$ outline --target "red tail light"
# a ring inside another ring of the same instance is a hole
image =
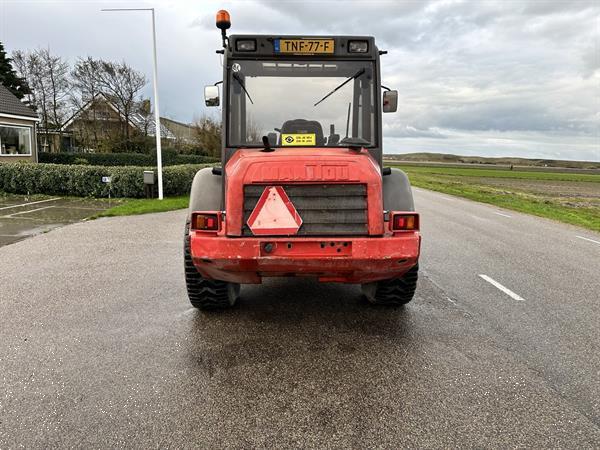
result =
[[[391,231],[395,232],[404,231],[419,231],[419,215],[416,213],[392,212],[390,215],[390,227]]]
[[[190,229],[193,231],[209,231],[216,232],[220,230],[221,226],[221,212],[193,212],[191,218],[191,225]]]

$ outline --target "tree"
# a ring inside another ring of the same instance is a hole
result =
[[[96,63],[93,58],[88,57],[84,59],[80,58],[77,60],[71,73],[72,86],[76,91],[72,92],[72,99],[77,102],[79,107],[95,98],[100,92],[100,85],[94,72],[95,71]]]
[[[124,62],[118,63],[99,60],[93,60],[92,65],[95,80],[104,94],[108,96],[118,110],[122,117],[122,129],[127,142],[130,140],[130,129],[129,125],[131,116],[135,111],[137,107],[139,99],[139,93],[147,83],[145,75],[129,66]]]
[[[151,103],[150,99],[143,99],[137,103],[136,107],[136,111],[138,112],[141,119],[140,126],[142,130],[143,135],[147,137],[149,134],[151,124],[154,124],[154,120],[151,113],[152,113]]]
[[[52,55],[48,49],[40,49],[38,53],[43,69],[43,74],[46,78],[46,82],[49,89],[49,107],[51,123],[54,129],[59,129],[63,125],[68,109],[67,100],[70,88],[69,71],[69,64],[59,56]]]
[[[49,49],[38,49],[30,52],[17,51],[13,53],[13,58],[20,76],[25,78],[32,91],[30,100],[41,116],[41,124],[45,131],[46,143],[49,144],[49,130],[54,129],[59,130],[59,147],[62,137],[61,128],[68,112],[67,98],[70,90],[69,71],[69,64],[59,56],[53,55]]]
[[[204,151],[207,155],[215,157],[220,157],[221,149],[221,133],[222,127],[220,121],[216,120],[209,116],[204,116],[194,122],[193,126],[195,133],[195,140],[197,143]]]
[[[32,106],[37,110],[41,120],[40,124],[45,133],[45,143],[49,146],[49,117],[48,110],[50,94],[44,68],[37,52],[31,52],[15,51],[12,58],[15,62],[20,76],[25,78],[31,90],[31,93],[28,100]]]
[[[0,83],[15,95],[17,98],[22,99],[31,92],[26,80],[21,77],[19,77],[12,65],[12,59],[8,57],[2,43],[0,41]]]
[[[26,103],[37,110],[37,103],[36,99],[35,92],[31,84],[32,78],[30,71],[30,63],[28,54],[22,51],[17,51],[12,52],[12,62],[15,67],[17,72],[20,77],[24,80],[28,87],[27,91],[24,95],[26,98]]]
[[[73,88],[71,92],[71,102],[76,112],[80,111],[88,105],[88,110],[85,123],[87,124],[78,131],[80,132],[79,141],[87,148],[98,148],[99,144],[99,137],[100,125],[97,119],[97,111],[96,98],[101,92],[100,86],[94,73],[95,63],[92,57],[88,57],[84,59],[79,58],[71,72],[71,80]]]
[[[147,82],[144,75],[124,63],[116,63],[88,57],[78,59],[71,73],[72,87],[71,102],[77,111],[86,109],[77,129],[78,139],[85,147],[99,148],[103,144],[108,144],[113,150],[118,149],[122,151],[140,147],[140,139],[131,135],[130,125],[132,114],[139,114],[136,118],[136,124],[145,137],[148,133],[148,129],[150,125],[150,100],[141,100],[139,93]],[[116,136],[111,132],[110,124],[100,117],[106,118],[106,105],[104,98],[118,111],[119,128]]]
[[[50,143],[50,132],[55,129],[62,142],[62,128],[67,117],[86,108],[83,126],[78,130],[82,142],[85,147],[101,148],[108,134],[110,141],[124,149],[136,146],[131,137],[131,117],[138,112],[145,117],[140,108],[140,92],[147,82],[143,73],[137,71],[123,62],[119,63],[101,60],[90,57],[78,59],[72,70],[67,62],[60,57],[52,54],[49,49],[40,49],[32,51],[15,51],[12,56],[18,76],[26,80],[30,90],[23,91],[31,105],[35,106],[41,117],[41,127],[45,130],[46,142]],[[101,115],[106,118],[106,104],[103,100],[97,101],[100,93],[109,101],[112,108],[118,110],[118,122],[115,128],[110,127],[107,121],[98,119]],[[143,123],[143,127],[146,135],[149,123]],[[148,104],[143,104],[143,111],[147,112]]]

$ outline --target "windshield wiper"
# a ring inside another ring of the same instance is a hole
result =
[[[243,90],[250,101],[253,105],[253,102],[248,91],[247,91],[243,82],[237,73],[234,72],[232,76],[240,85]]]
[[[356,73],[352,76],[347,79],[331,91],[320,100],[316,103],[313,105],[316,106],[322,102],[330,96],[349,82],[355,79],[365,73],[365,68],[362,68]]]

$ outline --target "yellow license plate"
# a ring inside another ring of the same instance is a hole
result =
[[[335,44],[333,39],[279,39],[275,41],[275,52],[282,54],[333,54]]]

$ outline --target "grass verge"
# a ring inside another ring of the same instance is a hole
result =
[[[534,182],[543,180],[550,181],[585,182],[600,183],[600,175],[563,172],[555,172],[508,170],[505,168],[465,168],[430,166],[418,166],[399,165],[397,166],[409,174],[420,174],[472,178],[495,178],[512,179],[529,180]]]
[[[528,172],[520,172],[512,171],[501,174],[496,171],[481,169],[462,169],[456,170],[440,168],[428,169],[403,166],[399,167],[406,172],[413,186],[440,192],[517,211],[576,225],[595,231],[600,232],[600,209],[597,205],[600,200],[600,184],[598,191],[599,195],[595,199],[596,203],[577,203],[581,196],[577,193],[567,198],[552,191],[555,187],[547,182],[555,181],[579,182],[583,181],[592,183],[600,181],[600,177],[596,175],[586,176],[566,174],[541,174],[537,173],[533,176]],[[535,181],[529,188],[506,185],[500,187],[485,183],[486,179],[498,177]],[[548,187],[545,193],[541,193],[544,186]]]
[[[92,217],[92,218],[122,216],[152,213],[163,212],[187,208],[189,203],[189,196],[182,196],[178,197],[174,197],[164,198],[163,200],[153,199],[138,199],[124,200],[124,202],[114,207],[108,209]]]

